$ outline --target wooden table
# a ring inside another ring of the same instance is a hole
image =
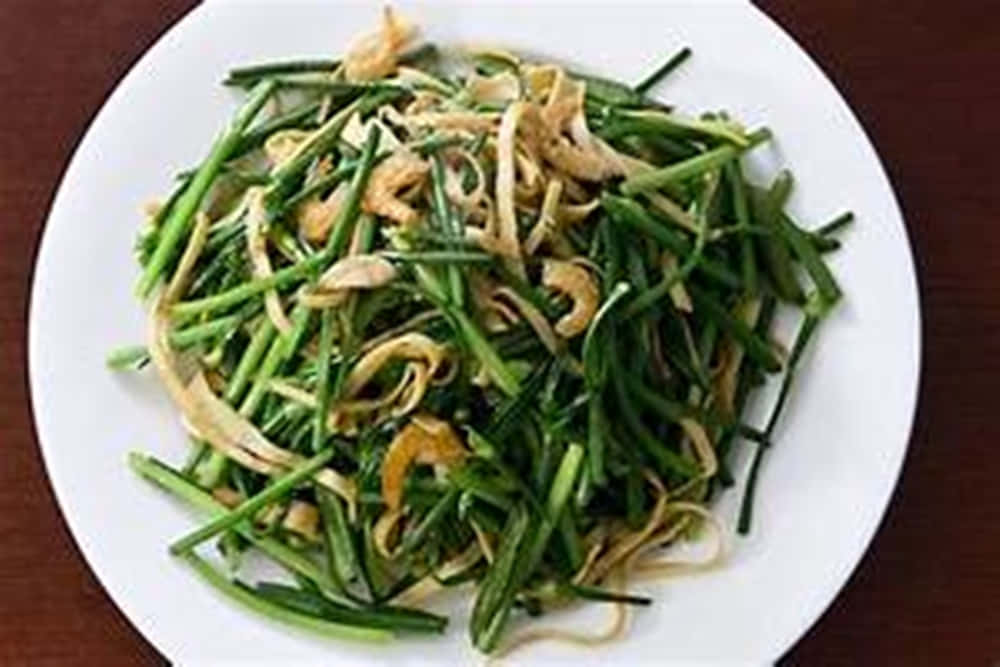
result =
[[[924,314],[925,364],[918,419],[902,481],[876,541],[844,591],[821,620],[784,659],[789,664],[997,665],[1000,658],[1000,418],[997,392],[1000,369],[1000,171],[995,156],[1000,143],[1000,10],[988,0],[921,1],[773,0],[762,3],[815,56],[849,100],[879,149],[902,203],[920,271]],[[76,142],[114,84],[153,41],[194,3],[187,0],[1,0],[0,5],[0,86],[4,107],[0,130],[0,293],[0,366],[11,376],[0,385],[0,664],[154,664],[164,661],[114,607],[80,557],[54,503],[37,450],[28,405],[25,366],[25,319],[33,258],[50,199]]]

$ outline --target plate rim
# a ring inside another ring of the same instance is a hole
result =
[[[875,538],[880,531],[888,513],[896,498],[898,488],[911,450],[923,381],[924,351],[923,347],[924,325],[921,282],[910,231],[892,178],[870,134],[850,103],[847,96],[807,48],[780,22],[753,2],[749,3],[753,11],[792,44],[827,85],[835,92],[840,103],[846,111],[852,124],[863,139],[865,148],[874,159],[880,173],[887,185],[893,209],[901,224],[901,230],[905,239],[907,264],[913,281],[915,318],[914,344],[915,362],[913,387],[908,402],[909,415],[904,444],[895,463],[895,473],[882,506],[861,540],[862,546],[851,565],[842,574],[842,578],[826,602],[818,606],[811,621],[804,625],[797,635],[787,638],[776,660],[786,654],[814,628],[826,614],[852,581],[862,563],[869,554]]]

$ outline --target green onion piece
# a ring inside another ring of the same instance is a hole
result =
[[[743,358],[740,365],[740,372],[733,415],[738,415],[742,414],[753,389],[757,386],[757,374],[754,368],[750,367],[750,360]],[[772,295],[764,293],[761,297],[761,304],[758,316],[753,326],[753,330],[761,337],[767,338],[773,321],[777,306],[777,299]],[[734,483],[732,476],[726,465],[726,456],[731,449],[738,432],[737,428],[727,428],[718,441],[716,447],[720,464],[720,482],[727,487]]]
[[[387,259],[408,264],[445,265],[470,264],[489,264],[494,262],[494,257],[488,253],[475,251],[414,251],[408,252],[385,251],[378,253]]]
[[[685,479],[692,478],[698,474],[698,468],[692,461],[678,453],[659,440],[642,422],[637,409],[627,391],[627,373],[616,369],[611,375],[612,384],[619,407],[619,412],[627,429],[637,440],[640,447],[657,465],[660,471],[668,471],[678,475]],[[619,369],[621,364],[616,363]]]
[[[792,187],[791,173],[784,169],[775,179],[771,187],[764,193],[756,192],[757,196],[754,200],[755,206],[755,214],[760,224],[770,229],[773,234],[758,239],[767,270],[778,296],[787,301],[798,304],[804,300],[804,294],[796,276],[789,247],[786,240],[780,231],[782,210]]]
[[[183,348],[204,340],[232,332],[245,318],[241,315],[233,315],[219,318],[178,330],[170,331],[169,340],[173,346]]]
[[[452,250],[457,249],[464,234],[464,228],[456,213],[450,204],[445,191],[445,178],[444,165],[440,155],[435,154],[432,159],[432,206],[434,215],[442,231],[453,239]],[[448,285],[451,303],[460,308],[464,305],[464,284],[460,270],[457,266],[451,265],[447,268]]]
[[[635,91],[640,94],[644,94],[665,78],[687,60],[691,56],[692,52],[689,47],[684,47],[656,69],[634,87]]]
[[[561,515],[558,526],[561,539],[571,571],[576,573],[584,563],[584,555],[582,549],[581,538],[577,531],[577,527],[574,519],[572,506],[570,506]]]
[[[589,387],[596,388],[603,385],[607,374],[607,366],[606,359],[600,356],[601,349],[607,341],[598,337],[603,324],[608,318],[615,307],[631,290],[631,285],[625,282],[618,282],[613,287],[604,302],[597,311],[591,321],[584,337],[582,356],[585,372],[585,381]]]
[[[317,369],[316,392],[316,408],[313,418],[312,452],[322,451],[325,445],[327,432],[327,422],[331,395],[330,388],[330,361],[333,338],[334,310],[325,308],[320,315],[320,333],[316,363]]]
[[[535,566],[540,561],[552,532],[557,524],[575,485],[584,458],[584,450],[581,445],[574,443],[569,446],[564,454],[552,483],[546,503],[547,517],[539,526],[534,536],[534,543],[529,562],[530,567],[523,571],[524,576],[533,571]]]
[[[641,471],[636,467],[632,467],[628,472],[625,481],[626,523],[631,529],[638,529],[642,526],[644,517],[645,501],[644,482]]]
[[[282,361],[287,361],[295,356],[306,342],[306,337],[309,332],[313,312],[312,309],[301,307],[297,304],[290,314],[290,318],[293,324],[292,330],[283,336],[285,342],[283,353]]]
[[[262,356],[269,345],[274,338],[276,331],[270,320],[265,318],[258,327],[244,351],[231,378],[227,384],[223,399],[234,405],[239,401],[251,377],[258,367]],[[198,481],[210,488],[215,486],[226,469],[227,459],[219,450],[212,450],[210,456],[198,468]],[[207,445],[200,441],[199,445],[203,448]]]
[[[341,499],[328,490],[317,485],[315,488],[317,501],[321,513],[324,543],[328,561],[328,570],[339,583],[341,588],[346,590],[347,584],[357,579],[365,580],[361,575],[361,567],[349,528],[346,514]]]
[[[268,504],[290,492],[296,485],[312,476],[332,458],[334,451],[330,449],[314,456],[299,467],[280,478],[254,497],[248,499],[225,515],[217,518],[186,536],[174,542],[170,547],[170,551],[175,555],[190,551],[199,544],[219,533],[228,529],[254,514]]]
[[[644,192],[657,190],[671,183],[682,181],[723,166],[733,160],[742,152],[740,148],[732,145],[725,145],[713,149],[696,156],[672,165],[639,173],[625,180],[621,185],[622,193],[629,196]],[[765,129],[757,131],[748,137],[750,148],[769,139],[771,133]]]
[[[468,316],[464,311],[449,308],[447,312],[448,316],[455,321],[457,327],[470,349],[484,366],[491,378],[503,392],[509,396],[515,395],[521,390],[519,381],[473,321]]]
[[[274,603],[306,615],[319,617],[337,623],[361,627],[378,628],[391,631],[437,633],[442,632],[447,624],[447,618],[417,610],[399,607],[377,607],[360,609],[334,603],[320,593],[271,582],[259,582],[254,589],[256,593]]]
[[[719,180],[719,171],[714,171],[706,178],[709,182],[705,189],[707,193],[706,202],[700,206],[700,211],[698,216],[699,224],[694,249],[684,260],[683,265],[673,271],[666,272],[661,282],[639,295],[629,306],[623,314],[623,319],[629,319],[663,299],[675,285],[687,279],[688,275],[701,263],[707,238],[709,223],[706,211],[708,201],[714,196]]]
[[[295,188],[301,176],[313,161],[334,147],[349,119],[357,110],[358,102],[354,101],[340,110],[313,133],[298,147],[293,155],[274,170],[272,177],[274,184],[268,188],[266,199],[269,210],[274,210]]]
[[[496,480],[475,472],[468,467],[463,467],[450,472],[449,479],[458,490],[497,508],[504,512],[508,512],[514,507],[514,502],[508,494],[509,490]],[[455,498],[449,498],[447,503],[442,503],[446,498],[442,498],[439,505],[434,506],[449,509],[454,503]]]
[[[630,604],[640,606],[648,606],[652,604],[652,599],[648,597],[615,593],[602,588],[575,584],[568,584],[567,589],[576,596],[590,601],[607,602]]]
[[[519,387],[517,392],[509,396],[494,409],[484,435],[485,441],[503,443],[513,434],[536,404],[536,398],[544,385],[545,377],[549,368],[548,364],[544,364],[534,370],[525,383]]]
[[[198,487],[178,472],[153,457],[137,452],[131,452],[128,457],[129,465],[137,474],[198,510],[212,517],[225,516],[228,511],[226,507],[213,498],[211,494]],[[274,537],[258,534],[246,521],[233,526],[234,530],[275,561],[290,571],[305,577],[327,591],[332,587],[332,581],[313,561]]]
[[[682,116],[661,111],[637,110],[633,111],[617,111],[612,114],[609,122],[599,133],[608,140],[636,134],[646,140],[651,139],[667,140],[659,143],[668,153],[684,159],[694,157],[698,150],[696,142],[702,143],[722,141],[740,148],[749,148],[753,139],[737,127],[721,120],[691,119]]]
[[[484,579],[472,615],[471,626],[474,643],[482,652],[489,653],[495,648],[505,626],[514,594],[535,570],[573,490],[582,463],[584,452],[579,444],[571,444],[566,450],[551,486],[546,505],[546,514],[532,532],[527,521],[528,513],[515,510],[508,520],[508,527],[493,565]]]
[[[764,431],[769,440],[784,406],[799,362],[803,352],[822,319],[822,315],[807,313],[798,332],[789,357],[788,366],[780,388],[777,399]]]
[[[784,406],[794,378],[794,374],[803,352],[822,319],[821,302],[818,308],[813,308],[814,313],[808,311],[799,329],[789,357],[788,366],[775,403],[765,429],[766,440],[758,445],[755,451],[740,508],[737,529],[740,534],[747,534],[752,526],[753,504],[761,462],[765,451],[769,446],[771,435]]]
[[[245,132],[230,157],[232,159],[239,157],[261,146],[274,133],[284,129],[314,127],[315,123],[309,121],[320,109],[320,102],[309,102],[296,107],[284,113],[262,122]]]
[[[630,292],[631,286],[623,281],[615,284],[608,296],[593,318],[584,337],[582,352],[585,383],[591,395],[588,408],[587,451],[590,474],[595,485],[602,486],[606,483],[604,453],[607,434],[606,417],[602,408],[600,395],[607,377],[608,367],[607,357],[600,352],[609,345],[608,324],[603,324],[616,305]]]
[[[701,312],[716,323],[720,327],[730,333],[743,347],[747,355],[769,372],[776,372],[781,370],[781,364],[774,351],[769,344],[759,338],[745,323],[735,317],[711,295],[700,287],[689,284],[688,289],[694,302],[696,312]]]
[[[751,221],[749,209],[742,170],[739,159],[725,165],[724,170],[730,189],[734,211],[738,225],[746,229],[750,227]],[[755,295],[758,291],[758,278],[756,260],[753,240],[749,234],[745,232],[740,239],[741,266],[744,291],[748,294]]]
[[[627,375],[624,380],[626,385],[639,401],[655,411],[668,422],[677,423],[689,415],[689,411],[684,405],[666,398],[661,394],[652,390],[643,383],[641,379],[631,375]]]
[[[699,133],[682,126],[677,131],[680,137],[667,136],[660,122],[652,122],[645,120],[630,120],[628,116],[623,117],[616,115],[598,130],[597,134],[602,138],[608,141],[624,140],[626,138],[633,138],[660,153],[671,161],[686,159],[697,155],[700,151],[696,146],[686,139],[689,135],[697,137]]]
[[[675,230],[655,218],[637,202],[631,199],[616,196],[605,193],[601,200],[602,207],[607,211],[611,219],[615,222],[641,232],[657,241],[681,259],[687,258],[694,250],[691,244]],[[741,286],[740,277],[725,264],[707,256],[700,259],[696,270],[721,286],[735,289]]]
[[[381,82],[354,82],[338,81],[322,75],[290,75],[273,77],[269,80],[274,81],[279,89],[299,89],[323,92],[336,98],[348,98],[366,93],[378,93],[391,91],[398,94],[407,93],[407,88],[398,84]]]
[[[110,370],[124,370],[138,368],[148,363],[149,359],[147,347],[141,346],[124,346],[113,349],[106,357],[106,364]]]
[[[588,402],[587,449],[590,476],[595,486],[602,486],[606,484],[607,478],[605,471],[605,446],[608,435],[607,417],[603,408],[600,393],[596,392]]]
[[[250,80],[256,80],[267,77],[307,72],[324,72],[331,73],[340,65],[340,61],[329,59],[301,59],[295,60],[271,62],[238,67],[230,70],[223,85],[245,85]]]
[[[392,634],[383,629],[336,623],[316,617],[295,612],[275,604],[256,594],[251,589],[228,578],[194,553],[185,553],[184,558],[204,580],[217,590],[246,607],[271,619],[293,626],[337,638],[380,642],[392,638]]]
[[[816,229],[813,233],[822,236],[829,236],[848,226],[854,222],[855,217],[853,212],[849,211],[841,214],[829,222]]]
[[[624,83],[599,76],[589,75],[571,71],[567,73],[574,79],[581,81],[586,84],[585,93],[588,102],[596,103],[603,106],[618,107],[635,107],[644,105],[648,102],[644,96]]]
[[[460,493],[459,489],[453,488],[448,490],[445,494],[433,507],[419,524],[411,531],[406,534],[400,546],[402,554],[412,553],[415,548],[423,544],[433,529],[444,520],[453,509]]]
[[[350,178],[358,168],[358,160],[343,160],[334,171],[318,178],[287,199],[281,204],[279,212],[283,214],[293,210],[297,206],[311,197],[327,190]]]
[[[276,328],[268,317],[261,321],[246,347],[234,372],[225,389],[224,399],[230,403],[236,403],[241,397],[253,374],[256,370],[261,359],[276,334]]]
[[[171,308],[171,314],[175,319],[184,320],[200,314],[234,306],[273,288],[279,289],[296,282],[300,282],[316,272],[322,265],[328,262],[327,255],[323,253],[318,253],[299,263],[275,271],[271,276],[254,279],[225,291],[201,298],[174,304]]]
[[[842,297],[842,292],[837,283],[835,278],[806,233],[797,227],[787,215],[781,215],[778,222],[780,232],[799,260],[812,280],[826,307],[834,305]]]
[[[253,417],[265,397],[267,390],[267,385],[283,362],[287,360],[302,343],[311,313],[311,309],[298,305],[291,311],[290,318],[293,324],[293,329],[290,335],[275,337],[257,371],[249,392],[244,398],[239,409],[240,415],[249,419]]]
[[[196,171],[192,171],[182,178],[178,177],[180,181],[173,189],[167,199],[142,229],[138,235],[134,249],[136,257],[141,267],[145,267],[158,244],[159,238],[163,223],[167,218],[177,201],[190,184]]]
[[[364,143],[358,165],[352,180],[349,194],[338,210],[338,214],[333,224],[332,230],[328,239],[325,251],[331,258],[337,258],[342,254],[352,232],[360,212],[361,202],[374,166],[375,153],[379,142],[380,130],[378,125],[372,124]]]
[[[476,647],[487,654],[494,649],[502,632],[511,608],[519,575],[515,569],[518,565],[525,543],[532,533],[531,514],[518,505],[509,515],[494,561],[481,581],[470,619],[470,635]]]
[[[245,104],[236,115],[229,128],[214,144],[208,156],[172,208],[160,231],[158,244],[136,286],[136,294],[142,298],[147,297],[162,274],[202,200],[212,184],[222,165],[237,146],[244,131],[276,88],[274,83],[265,81],[254,88]]]
[[[828,236],[823,236],[813,233],[808,233],[808,238],[818,252],[825,254],[838,250],[843,246],[840,240],[836,238]]]

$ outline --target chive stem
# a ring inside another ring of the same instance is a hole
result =
[[[255,496],[244,501],[238,506],[224,515],[212,520],[202,527],[174,542],[170,547],[170,552],[176,555],[190,551],[199,544],[223,531],[228,529],[254,514],[265,506],[290,492],[296,485],[312,476],[332,458],[334,451],[329,449],[316,455],[297,468],[275,481],[263,491]]]
[[[170,213],[160,229],[159,241],[136,286],[136,294],[142,298],[147,297],[166,268],[189,224],[223,164],[238,144],[244,131],[275,90],[275,84],[266,80],[255,87],[227,130],[214,144],[209,154],[171,209]]]
[[[383,629],[336,623],[320,618],[295,612],[275,604],[256,594],[249,588],[230,579],[194,553],[184,553],[184,559],[195,571],[199,576],[214,588],[236,602],[268,618],[302,629],[317,632],[326,636],[347,639],[382,642],[391,638],[393,634]]]
[[[153,457],[137,452],[131,452],[128,457],[129,466],[140,476],[201,512],[213,517],[223,517],[228,510],[210,494],[190,481],[180,473]],[[332,583],[325,573],[313,561],[274,537],[257,533],[246,521],[233,526],[234,530],[275,561],[290,571],[305,577],[323,588],[330,588]]]
[[[665,62],[636,85],[633,89],[638,93],[644,95],[652,88],[680,66],[693,54],[689,47],[684,47],[673,55]]]
[[[621,185],[622,193],[629,196],[660,189],[671,183],[682,181],[723,166],[735,159],[744,150],[734,145],[723,145],[700,154],[696,156],[668,166],[639,173],[626,179]],[[749,145],[745,151],[770,139],[770,132],[764,128],[748,136]]]
[[[230,70],[224,84],[229,85],[244,85],[250,80],[256,80],[267,77],[307,72],[324,72],[331,73],[340,65],[340,61],[331,59],[298,59],[255,64],[237,67]]]

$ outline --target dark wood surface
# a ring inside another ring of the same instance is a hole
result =
[[[783,660],[788,664],[995,665],[1000,661],[1000,414],[1000,180],[996,157],[1000,142],[1000,4],[986,0],[919,1],[770,0],[760,3],[810,51],[846,96],[874,140],[901,199],[919,265],[924,315],[924,370],[918,417],[902,481],[873,547],[829,611]],[[164,661],[117,610],[83,562],[56,508],[38,453],[29,410],[25,366],[25,320],[33,258],[50,199],[73,148],[106,95],[142,52],[194,3],[185,0],[0,0],[0,304],[0,365],[7,377],[0,389],[0,664],[156,664]]]

